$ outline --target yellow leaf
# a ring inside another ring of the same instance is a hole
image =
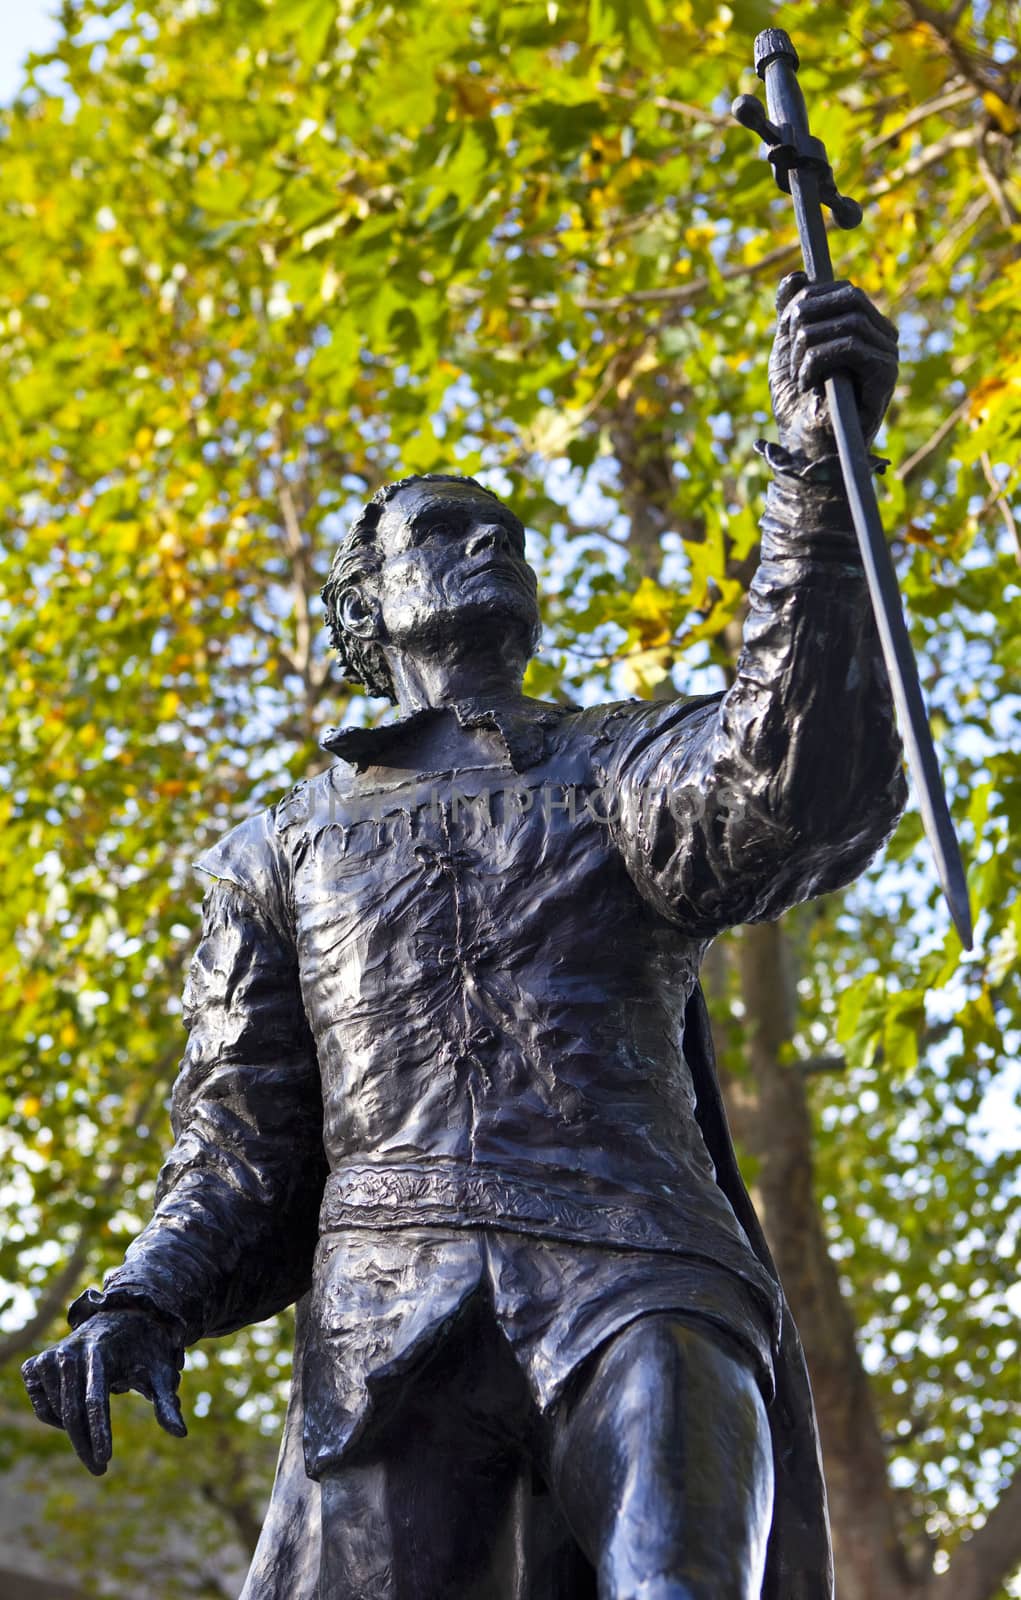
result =
[[[1010,106],[994,91],[987,90],[982,93],[983,103],[1001,130],[1008,135],[1013,135],[1021,126],[1021,118],[1016,110]]]
[[[626,621],[645,649],[666,644],[673,635],[676,598],[673,592],[660,586],[649,577],[642,579],[630,601]]]
[[[492,96],[486,85],[476,77],[470,74],[448,75],[441,73],[437,75],[451,90],[457,112],[463,117],[474,119],[480,119],[489,117],[492,102]]]
[[[628,657],[622,664],[622,678],[629,691],[647,699],[655,687],[666,679],[673,665],[673,657],[669,651],[645,650]]]

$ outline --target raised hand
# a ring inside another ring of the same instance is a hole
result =
[[[826,378],[842,372],[851,378],[856,393],[863,435],[870,444],[878,431],[893,392],[898,372],[898,338],[895,326],[877,310],[864,292],[845,280],[811,285],[803,272],[795,272],[780,282],[777,298],[777,326],[769,367],[771,398],[783,446],[812,459],[831,453],[835,447],[823,385]]]
[[[152,1402],[158,1423],[173,1436],[182,1437],[187,1433],[176,1390],[184,1351],[167,1325],[142,1311],[120,1310],[97,1313],[61,1342],[23,1363],[22,1375],[37,1417],[46,1424],[65,1429],[77,1454],[89,1471],[97,1476],[104,1474],[112,1454],[109,1395],[134,1389]]]

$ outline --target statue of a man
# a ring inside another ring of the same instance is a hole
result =
[[[321,1551],[263,1560],[246,1593],[259,1600],[497,1600],[515,1595],[645,1600],[824,1600],[832,1585],[814,1422],[797,1337],[732,1158],[696,979],[708,943],[727,926],[766,919],[855,878],[893,828],[905,795],[890,698],[820,387],[835,370],[854,375],[866,437],[875,437],[898,369],[894,328],[849,284],[812,287],[798,274],[783,284],[770,378],[781,443],[764,447],[774,469],[736,679],[724,695],[583,709],[528,700],[520,685],[539,630],[535,582],[516,515],[471,479],[407,478],[376,493],[338,551],[324,594],[333,641],[350,677],[399,704],[396,723],[331,733],[323,743],[341,760],[229,835],[200,862],[213,881],[185,1002],[190,1039],[172,1104],[176,1142],[161,1175],[154,1216],[103,1287],[74,1302],[69,1337],[25,1365],[37,1415],[65,1429],[87,1468],[102,1473],[111,1454],[109,1392],[139,1388],[170,1433],[185,1432],[175,1389],[185,1346],[271,1315],[306,1294],[299,1379],[305,1468],[320,1488]],[[548,1506],[578,1558],[571,1567],[522,1537],[521,1499]],[[303,1492],[283,1473],[277,1499]]]

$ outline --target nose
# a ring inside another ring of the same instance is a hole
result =
[[[471,558],[487,550],[508,554],[513,550],[509,529],[498,523],[480,525],[474,529],[468,539],[465,548],[467,556]]]

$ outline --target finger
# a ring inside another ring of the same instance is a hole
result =
[[[161,1365],[152,1370],[152,1400],[157,1421],[164,1430],[176,1437],[185,1437],[187,1432],[177,1392],[178,1373],[175,1367]]]
[[[893,358],[897,359],[897,342],[876,327],[862,314],[855,312],[837,319],[800,325],[794,337],[792,351],[792,363],[795,368],[801,365],[811,348],[851,337],[864,347]]]
[[[73,1353],[64,1351],[58,1356],[61,1385],[61,1415],[72,1446],[82,1462],[93,1475],[102,1475],[106,1470],[106,1465],[98,1463],[94,1458],[91,1438],[85,1404],[85,1384],[84,1375],[77,1351]]]
[[[869,347],[852,338],[835,340],[810,350],[799,369],[798,377],[799,386],[803,391],[820,387],[826,379],[840,373],[845,373],[882,392],[892,391],[896,381],[897,365],[890,357]]]
[[[863,291],[845,280],[825,285],[807,285],[792,312],[800,323],[827,321],[848,314],[855,314],[865,317],[876,330],[895,343],[899,342],[897,326],[882,314]]]
[[[43,1357],[32,1358],[24,1363],[21,1370],[24,1383],[36,1416],[42,1423],[59,1428],[63,1427],[60,1417],[54,1410],[46,1390],[40,1367]]]
[[[62,1408],[59,1356],[55,1350],[40,1358],[39,1372],[48,1403],[53,1413],[58,1419],[58,1426],[64,1427]]]
[[[85,1409],[93,1459],[96,1464],[96,1471],[104,1469],[112,1455],[112,1438],[109,1399],[109,1390],[102,1355],[98,1347],[93,1345],[86,1358],[86,1382]]]
[[[795,271],[784,277],[778,286],[776,297],[776,309],[778,318],[784,313],[791,302],[808,284],[807,274],[803,271]]]

